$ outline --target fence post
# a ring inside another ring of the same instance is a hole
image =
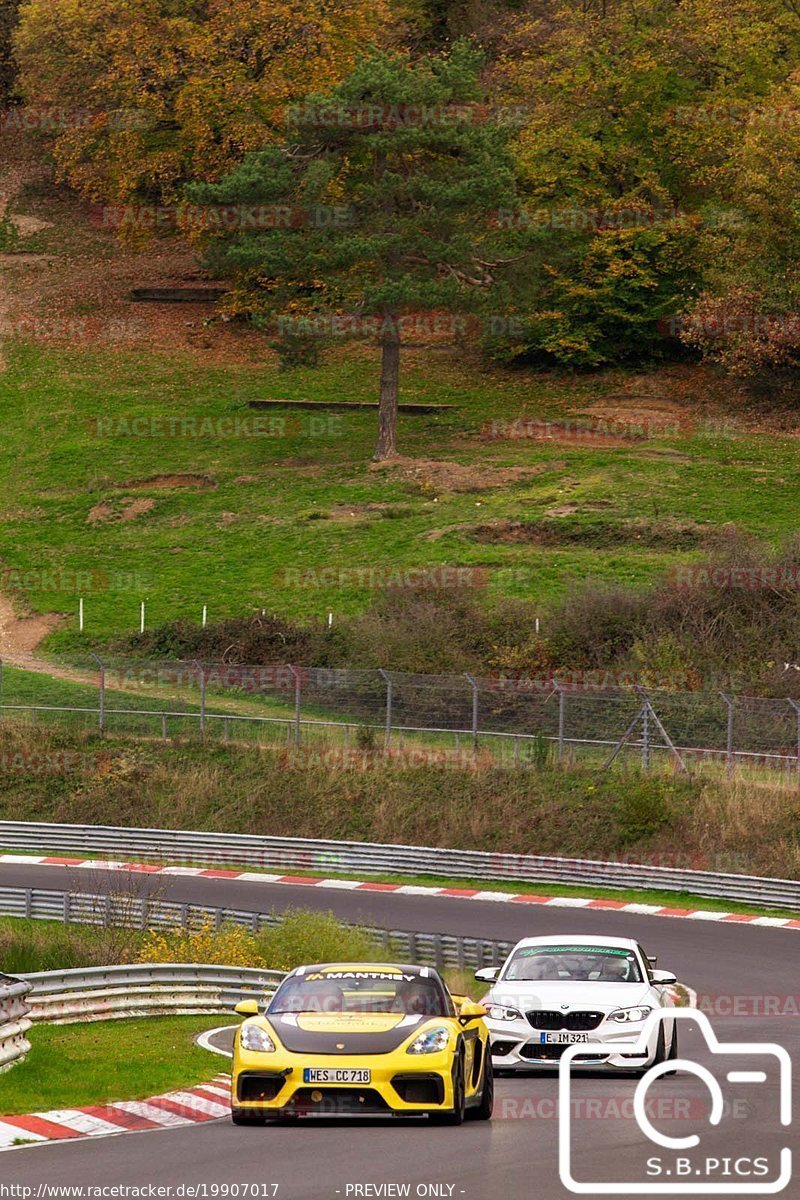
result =
[[[479,699],[478,696],[478,684],[471,674],[465,672],[465,676],[472,689],[472,727],[473,751],[477,754],[478,746]]]
[[[720,692],[720,695],[727,708],[727,733],[726,738],[727,772],[729,776],[733,773],[734,763],[733,745],[734,739],[734,710],[733,703],[729,696]]]
[[[393,693],[393,686],[391,678],[384,669],[379,669],[379,673],[386,683],[386,721],[385,742],[387,749],[390,745],[392,732],[392,715]]]
[[[796,701],[792,699],[788,699],[788,703],[791,705],[795,712],[797,721],[797,738],[796,751],[797,759],[796,763],[798,786],[800,786],[800,704]]]
[[[199,673],[200,683],[200,729],[201,733],[205,733],[206,721],[206,679],[204,667],[195,659],[194,664]]]
[[[97,663],[99,668],[99,728],[101,735],[105,730],[105,668],[103,663],[97,655],[92,652],[92,656]]]
[[[566,694],[560,683],[555,685],[558,694],[559,702],[558,725],[558,760],[562,761],[564,749],[565,729]]]
[[[650,705],[649,698],[643,692],[644,698],[644,703],[642,709],[642,767],[645,772],[649,771],[650,765]]]
[[[301,677],[299,672],[293,665],[288,668],[292,674],[295,681],[295,706],[294,729],[294,739],[296,745],[300,743],[301,726],[300,722],[301,718]]]
[[[2,717],[2,692],[3,670],[3,664],[1,659],[0,662],[0,717]]]

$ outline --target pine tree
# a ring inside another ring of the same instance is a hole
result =
[[[288,112],[286,143],[250,155],[220,183],[192,188],[192,199],[209,205],[284,206],[291,218],[270,228],[226,229],[214,237],[209,259],[221,270],[237,274],[250,313],[263,323],[280,321],[299,331],[334,315],[375,331],[382,353],[378,435],[374,459],[383,460],[395,454],[399,375],[404,316],[424,313],[475,314],[492,302],[496,312],[505,301],[499,230],[490,213],[515,204],[514,178],[505,129],[482,105],[479,55],[465,43],[457,43],[448,56],[425,56],[413,62],[408,55],[372,52],[340,84],[323,95],[312,95]]]

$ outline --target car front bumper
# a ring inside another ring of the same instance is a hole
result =
[[[487,1019],[490,1036],[493,1069],[526,1071],[540,1069],[556,1070],[561,1057],[572,1045],[542,1042],[542,1032],[534,1028],[526,1021],[498,1021]],[[589,1042],[582,1044],[572,1063],[576,1069],[599,1070],[640,1070],[651,1065],[656,1055],[657,1045],[654,1039],[643,1053],[637,1046],[644,1024],[622,1024],[604,1021],[599,1027],[588,1034]]]
[[[232,1107],[254,1116],[347,1115],[417,1115],[453,1109],[453,1054],[448,1051],[418,1056],[396,1053],[371,1058],[340,1055],[289,1055],[280,1052],[267,1054],[241,1051],[234,1060],[232,1086]],[[311,1083],[304,1080],[305,1068],[370,1069],[369,1083]]]

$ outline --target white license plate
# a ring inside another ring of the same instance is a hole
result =
[[[558,1032],[549,1032],[540,1034],[540,1040],[541,1044],[575,1044],[588,1043],[588,1034],[584,1033]]]
[[[371,1069],[341,1068],[305,1068],[303,1074],[304,1083],[315,1084],[369,1084],[371,1080]]]

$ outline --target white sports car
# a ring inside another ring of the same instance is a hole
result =
[[[676,975],[655,969],[655,964],[635,940],[613,937],[530,937],[517,943],[502,967],[478,970],[475,978],[493,985],[484,1000],[492,1047],[492,1059],[495,1071],[554,1068],[567,1047],[587,1043],[587,1052],[574,1057],[575,1068],[624,1070],[642,1073],[658,1063],[678,1058],[677,1021],[660,1021],[645,1052],[633,1052],[648,1015],[655,1010],[675,1007],[674,991]]]

